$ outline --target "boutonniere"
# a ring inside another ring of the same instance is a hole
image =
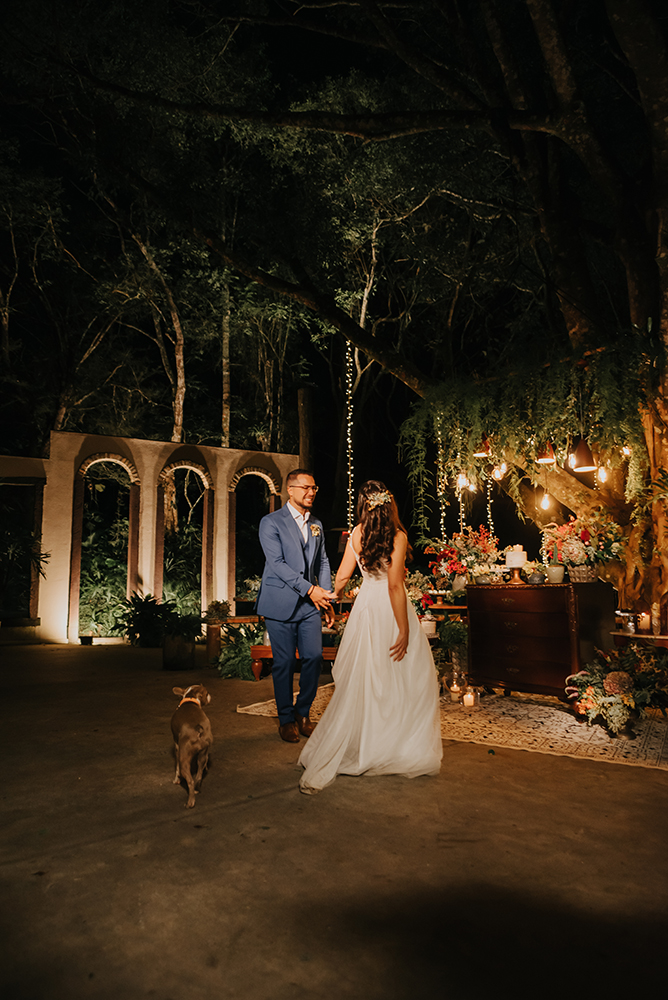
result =
[[[321,533],[320,526],[316,524],[311,524],[310,527],[311,533],[313,537],[319,537]]]

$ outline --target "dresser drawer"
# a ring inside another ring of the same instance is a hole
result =
[[[535,661],[570,665],[571,660],[571,641],[566,629],[562,630],[562,634],[549,636],[516,635],[508,636],[495,634],[490,631],[476,631],[472,626],[469,640],[472,656],[475,663],[488,657],[501,661],[508,661],[511,666],[516,666],[518,661]]]
[[[491,657],[483,657],[470,669],[469,682],[473,684],[507,688],[513,690],[541,691],[554,694],[559,697],[564,697],[565,679],[572,672],[569,664],[548,663],[542,660],[528,660],[514,663],[508,660]]]
[[[498,584],[489,586],[473,585],[467,586],[467,602],[470,613],[481,612],[486,613],[504,611],[527,613],[568,613],[568,606],[570,589],[568,585],[525,585],[503,586]]]
[[[517,636],[558,637],[569,636],[569,617],[563,613],[547,613],[539,615],[509,611],[507,612],[490,612],[484,615],[475,613],[471,616],[473,621],[473,628],[495,636],[500,641]]]

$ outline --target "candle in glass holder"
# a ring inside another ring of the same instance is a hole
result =
[[[640,613],[637,618],[638,624],[638,631],[643,632],[649,633],[651,630],[651,617],[649,613]]]
[[[450,697],[453,702],[459,702],[460,698],[462,692],[460,687],[455,680],[450,687]]]
[[[463,696],[463,701],[464,707],[471,708],[475,706],[475,693],[467,691]]]

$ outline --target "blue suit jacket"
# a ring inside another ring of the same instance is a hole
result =
[[[256,606],[257,614],[281,621],[287,621],[293,616],[300,598],[305,598],[312,584],[318,584],[327,590],[331,590],[331,573],[324,542],[324,532],[322,523],[311,515],[307,524],[308,540],[306,544],[287,504],[280,509],[263,517],[259,527],[259,538],[266,560]]]

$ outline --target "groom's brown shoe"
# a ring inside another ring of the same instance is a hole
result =
[[[314,732],[315,726],[310,720],[308,716],[305,717],[295,714],[295,723],[301,735],[307,738]]]
[[[299,743],[299,736],[296,722],[291,721],[282,725],[279,725],[278,729],[280,737],[285,741],[291,743]]]

